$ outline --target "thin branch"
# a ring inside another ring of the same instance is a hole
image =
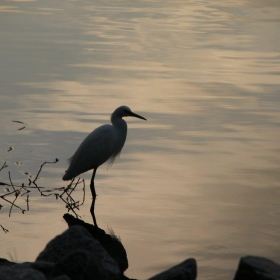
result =
[[[17,130],[22,130],[26,127],[24,122],[15,120],[11,121],[13,122],[22,124],[25,125]]]
[[[6,162],[7,161],[5,161],[0,169],[0,172],[5,168],[9,167],[8,166]]]
[[[11,215],[11,211],[12,207],[15,207],[19,209],[24,215],[24,213],[26,210],[21,208],[21,207],[15,204],[13,203],[15,202],[10,201],[5,198],[5,195],[1,196],[0,195],[0,199],[1,197],[2,199],[10,204],[11,204],[10,212],[9,213],[9,218]]]
[[[66,209],[67,207],[69,213],[70,209],[75,215],[77,218],[80,217],[75,211],[71,204],[69,204],[60,194],[59,198],[66,204]]]
[[[10,185],[11,184],[10,186],[12,187],[14,191],[16,191],[12,181],[11,179],[11,175],[9,170],[8,174],[9,174]]]
[[[27,206],[27,211],[29,211],[29,195],[27,195],[27,200],[26,198]]]
[[[84,179],[82,180],[83,184],[83,190],[82,188],[83,192],[83,199],[81,205],[82,206],[84,204],[85,200],[85,180]]]
[[[40,167],[35,177],[29,176],[27,178],[28,181],[26,185],[23,183],[20,185],[16,185],[13,183],[12,178],[10,171],[8,172],[9,176],[9,182],[0,182],[0,186],[6,186],[8,191],[6,194],[0,195],[0,199],[1,199],[10,204],[9,217],[11,216],[13,208],[18,208],[24,215],[25,211],[30,211],[30,197],[29,193],[31,193],[32,189],[37,189],[41,196],[47,197],[50,196],[55,196],[56,199],[60,198],[63,202],[68,210],[68,212],[72,212],[77,218],[80,217],[77,213],[77,209],[79,211],[80,206],[84,204],[85,200],[85,180],[79,178],[76,182],[74,178],[69,185],[65,187],[61,187],[52,189],[47,188],[38,186],[37,180],[38,180],[43,168],[46,164],[54,164],[59,161],[57,158],[53,161],[45,161]],[[81,204],[79,200],[75,200],[73,197],[74,192],[78,186],[82,185],[83,195],[82,202]],[[26,210],[16,204],[17,199],[22,197],[26,197],[25,201],[26,203]],[[0,171],[7,167],[6,161],[0,169]],[[14,196],[12,200],[7,198],[13,196]],[[0,211],[2,207],[0,203]],[[30,174],[29,172],[25,174]],[[5,229],[2,227],[3,231]]]
[[[13,207],[14,206],[21,209],[22,213],[23,214],[24,214],[26,210],[23,209],[15,204],[16,199],[17,201],[18,196],[16,193],[15,198],[12,203],[9,211],[9,218],[11,216],[11,212]]]
[[[48,161],[45,162],[41,165],[39,170],[34,180],[33,179],[33,183],[37,180],[40,173],[42,169],[45,164],[54,164],[58,162],[60,160],[57,158],[52,162],[46,162]]]
[[[0,224],[0,226],[5,233],[9,232],[9,230],[5,228]]]

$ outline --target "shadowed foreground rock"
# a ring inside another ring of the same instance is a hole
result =
[[[234,280],[280,280],[280,265],[266,258],[261,257],[247,256],[242,258],[241,259]]]
[[[49,242],[44,250],[39,255],[35,261],[39,261],[52,262],[56,264],[53,270],[53,276],[66,275],[73,279],[91,279],[110,280],[119,279],[121,274],[120,270],[117,264],[103,248],[97,240],[93,238],[87,230],[80,226],[73,226],[66,231]]]
[[[21,264],[16,264],[2,259],[0,267],[0,280],[44,280],[48,279],[55,280],[117,280],[122,279],[122,274],[117,264],[105,250],[97,240],[93,238],[89,232],[84,228],[80,226],[73,226],[56,237],[47,244],[45,249],[41,252],[34,263],[30,263],[26,262]]]
[[[197,269],[196,260],[191,258],[165,271],[149,279],[150,280],[168,280],[172,279],[177,280],[195,280],[197,275]]]
[[[123,275],[123,270],[128,266],[125,250],[117,238],[107,234],[102,230],[85,223],[79,219],[66,215],[65,219],[70,228],[50,241],[39,255],[35,262],[15,263],[0,258],[0,280],[133,280]],[[248,256],[241,259],[234,280],[280,280],[280,266],[276,263],[265,258]],[[191,258],[167,270],[152,277],[148,280],[196,280],[197,274],[197,267],[195,259]],[[216,278],[219,279],[219,274]]]
[[[113,233],[109,234],[108,234],[103,230],[94,226],[91,224],[86,223],[82,220],[78,219],[67,213],[63,217],[67,223],[69,227],[69,228],[73,226],[78,225],[83,227],[90,233],[92,237],[99,241],[102,246],[113,259],[115,260],[119,267],[122,273],[128,268],[128,261],[126,251],[124,247],[120,241]]]

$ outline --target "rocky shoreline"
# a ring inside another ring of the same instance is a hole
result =
[[[113,233],[106,234],[104,230],[97,228],[78,219],[66,213],[64,217],[70,228],[53,239],[47,244],[45,249],[40,253],[34,262],[15,263],[4,259],[0,259],[0,280],[6,280],[91,280],[133,280],[123,275],[128,266],[128,262],[125,249],[120,241]],[[280,265],[266,258],[253,256],[247,256],[240,259],[239,265],[233,280],[280,280]],[[197,265],[195,259],[191,258],[161,273],[149,278],[149,280],[195,280],[197,277]]]

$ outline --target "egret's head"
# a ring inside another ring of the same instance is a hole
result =
[[[129,107],[125,106],[121,106],[117,108],[113,113],[111,118],[112,120],[115,119],[125,117],[132,116],[130,117],[135,117],[145,120],[147,119],[137,114],[133,113]]]

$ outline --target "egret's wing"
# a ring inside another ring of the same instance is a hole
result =
[[[85,172],[91,169],[96,168],[105,162],[109,159],[113,152],[116,140],[116,133],[114,128],[110,125],[103,125],[95,130],[89,134],[81,144],[73,156],[69,159],[70,165],[67,171],[71,176],[73,178],[80,174]]]

